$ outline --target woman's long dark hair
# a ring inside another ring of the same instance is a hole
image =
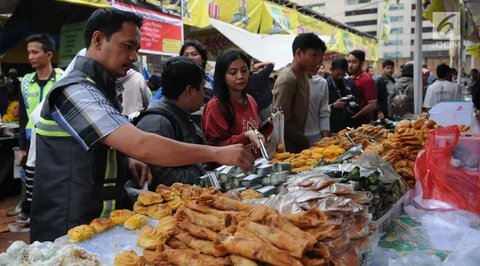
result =
[[[226,82],[225,78],[227,71],[229,67],[232,62],[239,59],[243,60],[246,64],[248,69],[249,63],[249,59],[247,55],[243,52],[239,50],[235,49],[228,49],[219,56],[216,61],[214,76],[214,91],[219,100],[220,104],[220,108],[227,122],[230,127],[234,125],[235,118],[235,114],[233,112],[233,108],[230,101],[230,91]],[[246,96],[246,88],[241,92],[244,99]]]

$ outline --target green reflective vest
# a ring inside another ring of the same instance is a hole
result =
[[[52,88],[55,83],[61,78],[62,72],[59,70],[54,69],[54,74],[51,75],[48,81],[42,89],[36,81],[38,75],[34,72],[27,74],[22,78],[21,85],[21,90],[22,96],[24,100],[25,105],[27,114],[29,118],[26,128],[27,130],[31,130],[34,125],[33,119],[30,119],[30,115],[36,107],[46,96]]]

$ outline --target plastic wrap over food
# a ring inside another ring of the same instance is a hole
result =
[[[298,190],[296,191],[289,191],[289,193],[280,195],[273,195],[268,198],[257,199],[253,200],[249,200],[246,202],[251,204],[256,205],[262,204],[268,207],[276,210],[283,215],[294,214],[308,209],[315,204],[315,201],[328,197],[335,196],[331,194],[324,194],[312,191],[302,190]]]
[[[319,200],[315,203],[315,207],[320,208],[318,209],[327,213],[337,213],[335,212],[345,213],[360,214],[366,210],[365,206],[355,203],[353,200],[341,197],[337,197],[328,197]]]

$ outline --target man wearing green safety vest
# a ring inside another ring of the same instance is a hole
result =
[[[50,36],[43,34],[37,34],[29,36],[26,40],[28,56],[28,60],[35,71],[24,76],[22,80],[20,89],[21,97],[19,97],[20,107],[20,117],[19,121],[20,125],[19,152],[18,163],[25,168],[26,197],[23,201],[21,211],[18,218],[22,221],[27,221],[30,214],[30,208],[32,196],[34,172],[34,163],[27,164],[27,152],[29,149],[34,122],[30,115],[36,107],[48,93],[63,72],[54,70],[51,62],[55,48],[55,44],[53,40]],[[34,154],[29,155],[34,157]]]
[[[77,57],[73,70],[63,79],[55,85],[47,97],[41,113],[37,131],[37,162],[32,207],[30,241],[43,241],[52,240],[65,234],[71,228],[77,225],[88,223],[96,217],[106,217],[112,209],[126,207],[123,186],[129,173],[124,166],[128,163],[130,171],[140,185],[151,180],[151,175],[145,163],[169,167],[208,162],[239,166],[246,172],[252,167],[254,158],[242,144],[216,147],[183,143],[141,131],[131,124],[126,117],[121,115],[121,106],[118,100],[122,90],[115,87],[115,79],[124,76],[137,59],[137,52],[140,47],[140,28],[144,20],[136,14],[110,8],[96,10],[87,21],[84,36],[87,49],[85,57]]]

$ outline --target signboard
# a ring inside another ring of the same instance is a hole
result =
[[[83,34],[85,26],[85,22],[78,23],[65,25],[61,28],[60,37],[59,59],[58,66],[61,67],[66,67],[76,55],[78,51],[85,47],[84,39]]]
[[[182,20],[179,18],[164,14],[156,10],[145,9],[147,6],[145,1],[115,0],[112,5],[115,8],[139,14],[144,17],[144,24],[141,29],[141,47],[140,52],[165,55],[178,55],[183,41],[183,27]],[[144,2],[143,7],[138,4],[140,2]],[[135,5],[125,2],[135,2]]]
[[[112,1],[113,0],[58,0],[56,1],[63,2],[67,2],[67,3],[83,5],[88,6],[100,8],[109,7],[111,7]]]
[[[152,11],[169,15],[174,17],[181,18],[181,0],[115,0],[115,5],[120,3],[124,6],[134,9]]]

